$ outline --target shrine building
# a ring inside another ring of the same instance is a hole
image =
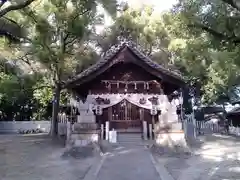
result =
[[[173,94],[177,92],[181,95],[181,89],[185,86],[185,82],[180,74],[165,68],[153,61],[143,53],[134,45],[130,43],[125,42],[111,48],[105,55],[93,65],[81,73],[77,75],[72,79],[67,81],[66,88],[71,91],[72,96],[71,104],[79,109],[80,114],[76,121],[79,123],[92,123],[96,124],[97,128],[101,128],[101,126],[105,128],[114,129],[119,133],[137,133],[142,134],[144,130],[144,122],[145,124],[145,131],[149,133],[150,132],[149,127],[156,130],[155,125],[162,118],[168,122],[181,121],[180,110],[179,96],[177,96],[177,101],[173,98]]]

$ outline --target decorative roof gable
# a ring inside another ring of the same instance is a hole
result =
[[[156,70],[162,73],[180,81],[184,83],[184,81],[181,75],[181,74],[178,73],[172,70],[166,68],[150,59],[150,58],[136,48],[136,46],[133,42],[125,41],[126,42],[121,42],[121,43],[110,48],[106,53],[104,57],[103,57],[99,60],[93,65],[88,68],[73,78],[68,80],[65,85],[67,86],[68,84],[73,83],[84,78],[93,73],[102,67],[111,60],[121,51],[125,48],[128,48],[132,53],[138,57],[138,59]]]

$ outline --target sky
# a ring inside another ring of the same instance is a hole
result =
[[[177,0],[118,0],[118,2],[127,2],[131,8],[136,8],[136,9],[140,8],[145,5],[152,6],[153,6],[155,14],[156,13],[161,13],[162,11],[170,9],[173,5],[177,3]],[[112,22],[111,18],[105,13],[104,12],[105,18],[105,26],[101,26],[97,26],[97,32],[100,33],[103,31],[105,27],[106,26],[110,26]],[[103,12],[103,10],[100,6],[98,11]]]

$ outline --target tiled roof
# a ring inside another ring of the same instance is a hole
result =
[[[163,73],[174,77],[178,79],[183,81],[183,79],[181,75],[181,74],[178,73],[172,70],[168,69],[157,63],[152,60],[147,56],[134,47],[128,46],[137,56],[147,64],[153,68],[158,70],[159,71]]]
[[[236,107],[227,112],[227,114],[235,114],[240,113],[240,107]]]
[[[106,55],[99,60],[93,65],[88,68],[81,73],[77,75],[73,78],[68,80],[66,83],[67,84],[73,82],[89,75],[97,70],[107,63],[110,60],[121,50],[125,47],[129,48],[135,55],[139,57],[139,59],[143,61],[150,66],[155,69],[165,74],[173,77],[181,81],[184,81],[182,77],[179,73],[176,72],[166,68],[159,64],[153,61],[147,56],[143,53],[138,50],[132,43],[126,42],[122,42],[121,44],[114,46],[107,51]]]

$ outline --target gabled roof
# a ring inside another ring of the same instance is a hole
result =
[[[240,107],[236,107],[231,110],[227,112],[227,116],[228,115],[240,114]]]
[[[65,86],[67,86],[67,85],[75,82],[84,78],[93,73],[106,64],[112,59],[122,50],[125,48],[128,48],[133,54],[137,56],[139,60],[150,66],[152,68],[166,75],[170,76],[175,79],[184,83],[184,80],[182,76],[178,73],[172,70],[166,68],[150,59],[150,58],[140,51],[130,42],[122,42],[121,44],[114,46],[110,49],[107,52],[104,57],[103,57],[99,60],[93,65],[88,68],[81,73],[70,79],[66,81]]]
[[[208,114],[219,113],[224,112],[224,108],[223,107],[215,106],[205,106],[207,107],[202,107],[202,112],[203,110],[204,114]]]

